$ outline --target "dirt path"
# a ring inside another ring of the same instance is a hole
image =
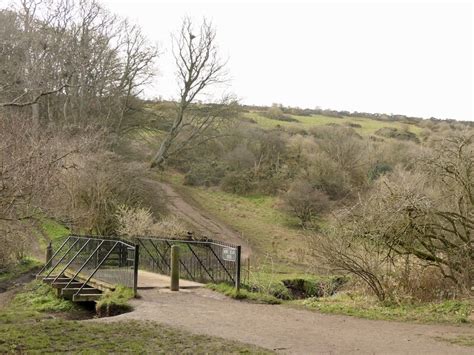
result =
[[[474,329],[470,327],[462,327],[439,325],[422,325],[406,323],[367,320],[344,316],[328,315],[281,306],[246,303],[230,299],[222,295],[203,288],[182,290],[178,293],[163,289],[148,289],[139,291],[141,298],[132,301],[135,311],[112,318],[104,318],[94,321],[109,322],[132,319],[139,320],[151,320],[171,326],[185,329],[193,333],[210,335],[252,344],[285,353],[300,354],[338,354],[342,353],[367,354],[472,354],[472,348],[460,346],[437,340],[436,338],[449,338],[461,335],[474,335]]]
[[[39,268],[36,268],[27,272],[12,280],[7,281],[0,283],[0,309],[7,306],[16,294],[20,292],[26,284],[33,280],[35,276],[34,277],[35,272],[39,271]]]
[[[207,213],[186,202],[180,194],[171,186],[165,183],[150,179],[146,179],[146,181],[150,186],[154,186],[164,192],[164,193],[169,201],[168,208],[169,211],[190,225],[194,226],[198,231],[212,239],[223,241],[242,246],[242,256],[244,259],[251,255],[251,251],[249,246],[239,233],[233,230],[225,224]]]

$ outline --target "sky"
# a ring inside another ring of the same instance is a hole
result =
[[[228,70],[231,78],[228,87],[220,89],[232,92],[245,104],[268,105],[274,103],[305,108],[317,107],[341,110],[402,114],[423,117],[451,118],[461,120],[473,120],[473,5],[471,1],[419,1],[377,2],[341,1],[248,1],[234,2],[222,0],[217,2],[141,0],[100,0],[107,8],[140,24],[150,40],[158,44],[161,54],[157,64],[159,74],[146,92],[149,97],[176,98],[178,92],[171,48],[171,33],[178,29],[184,16],[189,16],[198,24],[204,17],[211,20],[217,31],[217,41],[222,57],[228,58]]]

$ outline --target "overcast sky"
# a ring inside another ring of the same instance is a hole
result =
[[[311,108],[315,107],[385,113],[398,113],[417,116],[473,120],[473,6],[471,1],[430,3],[426,1],[372,2],[347,1],[265,2],[252,1],[232,2],[194,2],[143,0],[102,0],[109,9],[137,21],[152,40],[159,43],[162,53],[158,65],[160,72],[155,85],[148,93],[165,98],[175,97],[177,91],[172,58],[170,33],[178,28],[183,16],[189,16],[198,22],[204,17],[211,19],[217,30],[217,39],[223,56],[229,58],[228,66],[232,79],[230,88],[244,103],[269,105],[273,103]]]

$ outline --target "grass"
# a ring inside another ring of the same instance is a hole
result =
[[[274,128],[278,126],[290,127],[306,129],[313,127],[322,126],[330,124],[336,124],[344,126],[350,123],[357,124],[361,126],[354,128],[357,132],[363,135],[372,135],[379,129],[384,127],[401,128],[406,124],[394,121],[382,121],[366,118],[347,117],[343,118],[332,117],[320,115],[303,116],[289,115],[299,122],[290,122],[275,120],[262,116],[257,112],[249,112],[244,115],[248,118],[254,120],[257,124],[263,128]],[[423,129],[415,125],[409,125],[410,131],[418,135]]]
[[[452,300],[435,303],[405,304],[392,304],[384,305],[373,298],[354,294],[344,293],[340,293],[330,297],[313,298],[302,301],[296,301],[293,303],[301,305],[309,309],[316,310],[325,313],[330,313],[341,314],[370,319],[406,321],[424,323],[449,323],[454,324],[469,323],[469,317],[473,308],[472,302],[464,301]]]
[[[229,297],[236,299],[243,300],[247,300],[260,303],[271,304],[279,304],[283,301],[269,294],[260,292],[252,292],[248,290],[244,289],[236,290],[234,286],[224,283],[218,284],[208,284],[207,287],[212,290],[219,292]]]
[[[45,320],[40,322],[17,324],[0,325],[0,331],[2,335],[0,342],[0,353],[12,352],[21,353],[41,353],[45,351],[55,353],[85,353],[96,354],[119,353],[133,353],[200,354],[229,353],[233,354],[252,353],[266,354],[271,352],[252,346],[208,336],[194,335],[184,331],[171,328],[155,323],[149,322],[127,321],[105,323],[84,322],[57,320]]]
[[[258,353],[265,354],[271,352],[256,347],[215,337],[196,335],[187,332],[151,322],[127,321],[104,323],[92,322],[81,322],[67,319],[77,317],[77,313],[84,312],[78,306],[69,301],[56,297],[52,288],[44,283],[34,281],[28,285],[22,293],[18,294],[8,307],[0,311],[0,353],[90,353],[97,354],[120,353],[168,353],[172,354],[217,353]],[[120,290],[117,294],[105,296],[108,300],[126,297],[126,291]]]
[[[70,232],[66,227],[59,223],[51,219],[47,218],[42,218],[40,221],[40,227],[44,234],[49,240],[45,241],[47,243],[52,242],[53,250],[57,250],[57,249],[61,244],[64,240],[64,238],[68,236]]]
[[[9,308],[12,311],[16,313],[26,312],[30,313],[35,312],[39,313],[44,312],[64,312],[76,309],[75,303],[56,296],[55,290],[50,286],[40,281],[33,281],[26,286],[23,292],[16,295]]]
[[[243,239],[248,241],[252,248],[253,255],[261,259],[267,257],[273,261],[278,261],[278,267],[286,270],[285,264],[290,264],[290,270],[295,271],[295,265],[304,263],[307,246],[307,234],[297,228],[298,221],[275,208],[278,202],[277,197],[269,196],[242,196],[215,190],[179,185],[177,178],[173,178],[170,182],[186,196],[190,196],[195,203],[200,205],[200,209],[206,210],[233,228],[241,233]]]
[[[133,308],[127,302],[134,297],[133,289],[118,284],[114,291],[107,291],[104,293],[96,304],[96,311],[99,316],[109,316],[129,311]]]
[[[15,278],[19,276],[40,266],[41,264],[37,259],[27,257],[21,260],[17,263],[13,265],[8,267],[0,273],[0,282],[6,282]]]

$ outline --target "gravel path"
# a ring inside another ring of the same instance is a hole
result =
[[[151,320],[171,326],[185,329],[194,333],[210,335],[252,344],[285,353],[300,354],[338,354],[342,353],[365,354],[472,354],[474,349],[436,340],[436,338],[449,338],[461,335],[474,335],[474,329],[468,326],[424,325],[384,321],[374,321],[345,316],[329,315],[277,305],[254,304],[231,299],[207,289],[199,288],[188,289],[178,292],[159,288],[139,290],[141,298],[132,301],[135,311],[118,316],[96,320],[102,322],[110,322],[133,319],[140,320]]]

